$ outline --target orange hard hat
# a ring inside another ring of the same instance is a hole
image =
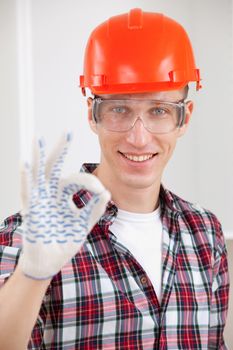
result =
[[[174,90],[182,88],[190,82],[195,80],[197,91],[200,87],[200,72],[196,67],[192,47],[187,34],[183,27],[178,23],[172,19],[162,14],[150,12],[143,12],[141,9],[135,8],[128,13],[115,16],[104,22],[94,29],[90,36],[85,50],[84,67],[84,73],[80,78],[80,86],[85,95],[85,88],[89,88],[93,94],[136,93],[141,92]]]

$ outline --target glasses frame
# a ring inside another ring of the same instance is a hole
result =
[[[180,108],[180,120],[177,126],[173,129],[167,132],[154,132],[150,130],[145,126],[144,127],[150,132],[154,134],[167,134],[175,130],[180,128],[184,125],[186,112],[186,107],[187,101],[184,99],[175,102],[173,101],[167,101],[152,99],[148,99],[148,101],[159,102],[157,103],[172,105]],[[92,118],[97,125],[99,123],[98,119],[96,115],[96,111],[97,107],[101,102],[106,101],[120,101],[125,100],[123,99],[104,99],[96,95],[93,99],[92,114]],[[129,128],[130,129],[120,131],[118,130],[114,130],[108,129],[103,126],[104,129],[112,132],[116,132],[120,133],[127,132],[133,128],[135,123],[139,117],[135,120],[134,124]],[[132,100],[140,101],[140,99],[131,99]],[[146,101],[143,99],[141,99],[141,101]],[[126,100],[130,100],[130,99],[124,99]]]

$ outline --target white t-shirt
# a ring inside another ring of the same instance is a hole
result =
[[[122,244],[129,250],[144,269],[148,275],[155,289],[158,300],[160,300],[161,292],[162,261],[162,224],[160,216],[160,207],[151,213],[141,214],[143,213],[133,213],[118,209],[118,213],[111,227],[112,233],[116,236],[118,241]]]

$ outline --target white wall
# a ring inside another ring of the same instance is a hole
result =
[[[194,46],[198,65],[201,69],[203,80],[203,90],[197,93],[191,90],[191,95],[195,101],[196,105],[190,129],[184,138],[179,141],[176,152],[164,175],[164,182],[168,187],[187,199],[201,204],[215,212],[222,222],[225,232],[233,232],[233,222],[232,218],[233,208],[233,115],[232,94],[233,90],[232,5],[231,0],[175,0],[136,0],[113,1],[105,0],[38,0],[0,0],[0,160],[1,164],[0,199],[0,220],[14,212],[20,208],[19,191],[19,157],[26,160],[29,156],[33,133],[44,136],[50,149],[64,129],[74,130],[74,142],[66,166],[65,173],[78,170],[83,161],[97,162],[100,157],[96,137],[88,130],[85,100],[78,89],[78,77],[82,72],[82,62],[84,46],[90,31],[99,23],[112,15],[126,11],[133,7],[141,7],[145,10],[164,12],[182,23],[188,31]],[[230,326],[226,337],[232,342]],[[230,265],[232,265],[232,248],[229,252]]]
[[[77,171],[83,161],[98,161],[99,155],[97,139],[89,130],[86,120],[86,103],[78,88],[78,78],[82,71],[82,63],[84,47],[91,30],[99,23],[112,15],[126,11],[133,7],[139,6],[146,10],[164,12],[181,22],[189,33],[195,50],[197,63],[201,69],[203,80],[203,90],[197,93],[191,92],[196,104],[194,115],[189,132],[179,143],[174,157],[168,167],[164,177],[165,185],[190,201],[197,202],[215,212],[223,224],[224,231],[233,231],[233,224],[231,214],[233,210],[233,187],[232,183],[233,169],[232,155],[233,151],[233,141],[232,137],[233,125],[233,107],[231,95],[233,91],[232,32],[231,1],[208,0],[200,1],[176,0],[176,7],[171,0],[149,1],[133,1],[111,2],[107,0],[100,0],[97,7],[95,2],[91,0],[82,1],[72,0],[42,0],[30,2],[31,8],[31,53],[33,69],[29,86],[34,86],[34,91],[33,122],[38,135],[44,135],[49,147],[54,143],[63,129],[72,129],[75,137],[67,164],[65,172]],[[22,8],[28,9],[29,1],[21,0]],[[25,147],[25,143],[21,146],[29,150],[30,144]],[[24,142],[28,137],[23,137]]]
[[[203,80],[203,90],[197,93],[191,92],[196,105],[190,129],[184,138],[180,140],[175,154],[167,169],[164,178],[165,185],[187,199],[199,203],[215,212],[223,224],[224,231],[233,233],[233,224],[231,216],[233,209],[233,187],[232,183],[233,171],[233,140],[232,136],[233,126],[233,114],[232,94],[233,90],[232,39],[232,4],[230,0],[213,0],[197,1],[176,0],[176,5],[170,0],[111,2],[107,0],[100,0],[97,7],[93,0],[80,1],[76,0],[42,0],[38,1],[24,0],[0,0],[1,52],[0,58],[1,120],[1,160],[5,161],[1,168],[1,192],[0,215],[1,219],[19,208],[19,188],[18,163],[19,153],[22,159],[29,158],[32,134],[35,129],[37,135],[43,135],[47,141],[49,150],[64,129],[72,129],[75,137],[66,167],[65,173],[78,170],[83,161],[98,161],[99,155],[97,139],[89,130],[86,120],[86,105],[78,87],[78,78],[82,71],[83,52],[88,35],[96,25],[110,16],[137,6],[147,10],[164,12],[181,22],[189,32],[194,48],[198,65],[201,69]]]
[[[19,146],[20,144],[19,125],[18,90],[17,85],[18,81],[17,77],[17,51],[16,28],[16,12],[15,1],[0,0],[0,165],[0,218],[1,220],[8,215],[18,211],[20,206],[19,195],[19,163],[20,151]]]

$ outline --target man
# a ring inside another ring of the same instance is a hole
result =
[[[33,166],[25,168],[23,179],[23,209],[21,213],[6,219],[1,234],[1,252],[0,329],[1,349],[126,349],[226,349],[223,336],[227,310],[229,285],[226,248],[220,224],[213,214],[176,196],[161,185],[163,171],[173,152],[177,141],[186,131],[193,109],[193,101],[185,101],[188,91],[188,83],[194,81],[200,89],[200,76],[195,64],[191,45],[185,31],[177,22],[160,14],[143,12],[139,9],[133,9],[129,13],[113,17],[96,28],[91,34],[86,50],[83,76],[79,79],[83,94],[88,87],[93,94],[88,99],[88,118],[91,129],[98,135],[101,151],[100,164],[83,164],[82,173],[60,181],[62,166],[70,140],[70,134],[63,140],[51,158],[45,162],[45,144],[40,140],[38,147],[39,151]]]

